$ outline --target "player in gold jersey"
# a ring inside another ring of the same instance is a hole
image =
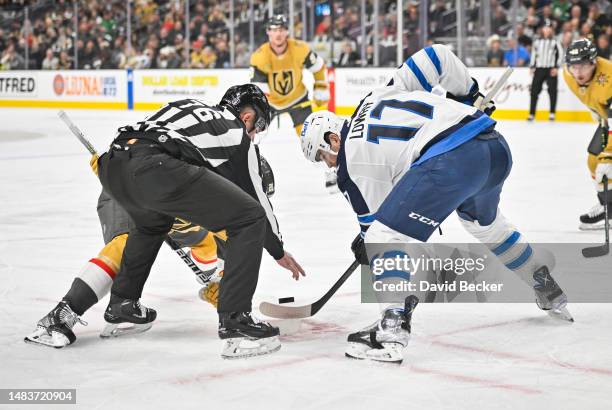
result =
[[[598,204],[585,214],[580,216],[580,229],[587,230],[604,228],[604,198],[602,181],[604,176],[612,180],[612,138],[609,138],[611,120],[612,84],[612,62],[601,57],[597,57],[597,49],[589,39],[579,39],[571,43],[566,53],[565,60],[566,64],[563,71],[564,78],[569,88],[592,112],[598,120],[599,125],[588,147],[588,166],[597,189],[598,195]],[[612,205],[612,195],[607,195],[608,206]]]
[[[326,75],[326,66],[324,60],[310,49],[309,45],[305,42],[289,37],[287,18],[282,15],[274,15],[268,20],[267,29],[268,41],[257,49],[251,57],[251,81],[261,88],[268,97],[269,102],[276,115],[288,113],[298,136],[300,135],[304,121],[313,110],[313,103],[317,106],[326,106],[330,97]],[[303,69],[310,71],[314,75],[313,102],[308,99],[308,90],[303,82]],[[331,191],[336,191],[336,173],[333,171],[326,173],[326,187]]]

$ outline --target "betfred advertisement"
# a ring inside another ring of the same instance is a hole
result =
[[[108,109],[127,109],[127,72],[123,70],[81,70],[59,71],[44,71],[14,71],[0,72],[0,105],[10,107],[77,108]]]
[[[22,73],[18,72],[0,72],[0,99],[5,98],[20,98],[35,97],[37,94],[37,72],[26,72]]]
[[[249,82],[249,73],[247,69],[213,70],[134,70],[134,94],[135,108],[148,108],[153,105],[158,105],[173,100],[185,98],[196,98],[214,103],[218,102],[228,88],[233,85]]]

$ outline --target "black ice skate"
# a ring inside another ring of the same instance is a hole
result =
[[[24,342],[59,348],[61,348],[73,343],[77,339],[72,329],[77,322],[83,325],[87,325],[87,322],[83,321],[70,307],[65,301],[61,301],[57,306],[44,317],[38,321],[36,330],[24,338]]]
[[[152,323],[156,318],[156,311],[141,305],[139,300],[123,299],[111,297],[111,301],[108,306],[104,314],[104,318],[107,324],[103,331],[101,332],[100,337],[104,338],[121,336],[125,335],[145,332],[152,327]]]
[[[382,319],[358,332],[353,333],[348,336],[348,347],[344,354],[348,357],[356,359],[365,359],[384,362],[401,364],[403,360],[403,352],[409,342],[411,330],[411,320],[412,314],[419,301],[416,296],[412,295],[406,298],[404,307],[392,306],[388,307],[383,313]]]
[[[549,273],[548,267],[544,266],[535,271],[533,275],[535,282],[534,288],[536,296],[536,303],[540,309],[544,311],[550,316],[556,319],[573,322],[574,320],[567,308],[567,297],[563,291]]]
[[[580,216],[580,223],[579,230],[597,230],[604,229],[605,223],[605,214],[604,205],[598,204],[586,213]],[[609,217],[610,221],[612,221],[612,213]]]
[[[234,313],[221,313],[219,316],[219,327],[218,334],[220,338],[226,342],[223,349],[221,356],[226,359],[230,359],[248,357],[262,355],[272,353],[279,350],[281,346],[279,339],[279,329],[265,322],[254,319],[250,312],[236,312]]]

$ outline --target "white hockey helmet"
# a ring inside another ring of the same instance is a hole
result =
[[[323,110],[311,113],[304,121],[300,137],[302,150],[305,157],[312,162],[317,162],[317,154],[320,149],[331,154],[336,155],[338,153],[333,152],[329,143],[325,140],[326,134],[333,133],[339,136],[345,120],[340,118],[331,112]]]

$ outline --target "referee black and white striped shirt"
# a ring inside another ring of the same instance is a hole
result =
[[[532,50],[530,64],[530,68],[560,68],[562,63],[563,55],[562,47],[559,41],[553,37],[554,38],[540,38],[535,41],[532,47]]]
[[[143,121],[119,129],[119,134],[115,141],[132,138],[141,138],[142,133],[147,133],[145,140],[151,140],[170,151],[174,151],[179,158],[191,164],[205,167],[233,182],[259,202],[265,210],[269,225],[266,236],[265,247],[271,255],[277,259],[283,256],[282,239],[277,221],[268,198],[263,190],[260,172],[259,152],[248,136],[245,128],[237,113],[232,112],[226,108],[218,106],[211,106],[201,101],[193,99],[186,99],[169,103]]]

